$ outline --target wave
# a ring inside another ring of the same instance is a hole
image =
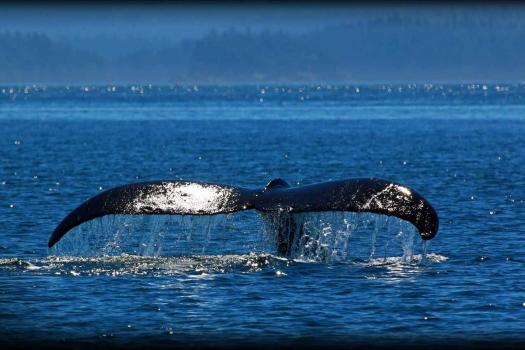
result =
[[[297,259],[289,259],[269,254],[257,254],[253,253],[242,255],[206,255],[171,257],[149,257],[124,254],[116,256],[88,257],[50,256],[40,259],[0,258],[0,271],[7,271],[29,273],[41,275],[61,276],[65,275],[76,276],[123,276],[127,275],[136,276],[173,276],[177,275],[192,276],[200,276],[214,274],[239,273],[272,272],[279,276],[287,274],[283,272],[292,265],[305,264],[316,264],[316,262]],[[437,254],[429,254],[425,256],[419,254],[414,256],[412,261],[407,263],[402,256],[396,257],[377,258],[366,261],[356,260],[338,264],[366,268],[381,268],[386,267],[396,269],[406,268],[411,269],[420,267],[422,262],[440,263],[446,261],[447,257]]]

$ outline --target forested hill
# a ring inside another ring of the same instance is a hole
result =
[[[166,45],[156,49],[139,47],[133,52],[115,56],[105,56],[75,42],[59,41],[40,33],[0,33],[0,84],[25,83],[71,84],[80,83],[237,83],[260,82],[377,82],[400,81],[525,81],[525,26],[518,23],[495,23],[479,21],[455,23],[432,23],[415,20],[411,21],[391,19],[363,23],[351,23],[315,29],[305,34],[295,35],[277,31],[228,30],[221,32],[213,31],[203,37]]]
[[[102,59],[88,52],[76,49],[69,45],[53,42],[46,34],[36,33],[8,33],[0,33],[0,83],[66,82],[72,80],[88,80],[93,76],[98,76],[109,64]]]

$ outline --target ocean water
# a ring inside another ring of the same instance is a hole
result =
[[[301,345],[305,346],[458,344],[465,345],[501,344],[520,345],[525,339],[525,85],[485,84],[445,85],[415,84],[410,85],[214,86],[87,86],[53,87],[34,86],[0,87],[0,333],[3,343],[89,346],[94,343],[125,346],[150,344],[172,346]],[[431,202],[440,217],[440,233],[426,245],[409,223],[377,215],[333,212],[302,214],[323,250],[301,247],[288,259],[276,253],[271,222],[254,211],[205,217],[177,216],[110,216],[88,222],[68,233],[53,249],[47,249],[47,240],[58,222],[80,203],[103,190],[126,183],[163,179],[208,181],[259,189],[278,176],[295,186],[354,177],[379,177],[411,186]]]

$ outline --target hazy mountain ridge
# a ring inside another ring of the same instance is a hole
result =
[[[392,16],[391,17],[364,23],[350,23],[326,27],[305,34],[293,35],[280,31],[255,32],[235,29],[219,32],[213,31],[201,38],[184,40],[176,44],[166,43],[165,47],[159,49],[145,48],[113,57],[104,56],[79,47],[78,43],[53,40],[43,33],[20,34],[0,32],[0,83],[182,83],[193,82],[216,83],[261,82],[365,81],[443,81],[466,80],[525,81],[525,66],[520,58],[525,56],[525,25],[516,22],[458,21],[451,20],[447,23],[433,23],[416,19],[409,21]]]

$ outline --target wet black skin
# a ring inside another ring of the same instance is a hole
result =
[[[277,227],[275,239],[276,246],[278,253],[284,256],[289,256],[291,253],[293,243],[296,237],[299,238],[303,233],[303,225],[298,226],[292,215],[285,213],[281,213],[271,219],[278,221],[277,222]],[[287,182],[281,179],[274,179],[267,184],[264,191],[270,191],[278,189],[290,188],[290,186]]]
[[[191,215],[212,215],[254,209],[266,215],[277,217],[278,227],[276,242],[279,253],[289,255],[294,236],[302,234],[300,226],[298,233],[292,213],[334,211],[368,212],[392,216],[411,222],[419,231],[421,238],[425,240],[433,238],[438,232],[439,220],[435,210],[428,201],[411,188],[385,180],[369,178],[333,181],[298,187],[292,187],[282,179],[271,180],[261,191],[219,184],[183,181],[157,181],[129,184],[105,191],[87,200],[65,217],[54,231],[49,240],[48,246],[52,247],[70,230],[84,222],[107,215],[121,214],[142,215],[168,214]]]

